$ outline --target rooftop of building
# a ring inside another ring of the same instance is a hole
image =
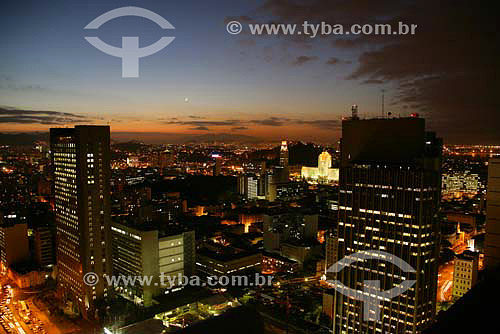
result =
[[[188,227],[178,223],[177,224],[173,223],[170,224],[162,222],[156,221],[140,221],[132,217],[126,216],[114,216],[113,219],[113,225],[121,225],[139,231],[145,232],[154,231],[158,231],[158,237],[161,238],[169,236],[176,235],[191,231]]]
[[[143,321],[128,325],[124,327],[118,329],[119,333],[124,334],[136,334],[140,333],[157,334],[162,334],[166,328],[163,324],[163,320],[156,319],[148,319]]]
[[[154,298],[159,303],[155,305],[148,309],[148,314],[152,316],[175,309],[175,308],[190,304],[195,302],[199,302],[214,295],[210,291],[201,287],[187,286],[181,290],[167,294],[163,294]]]
[[[30,272],[39,271],[41,270],[41,267],[37,264],[33,262],[29,261],[30,262],[15,263],[10,265],[10,269],[21,275],[24,275],[30,273]]]
[[[197,256],[204,256],[218,261],[227,262],[240,259],[251,256],[255,256],[261,253],[259,251],[249,250],[236,250],[230,247],[219,247],[218,251],[211,249],[206,248],[202,248],[196,251]]]
[[[462,253],[457,255],[456,258],[462,260],[469,260],[478,259],[480,254],[479,252],[475,252],[467,250]]]
[[[245,334],[264,333],[264,325],[263,320],[259,313],[249,308],[242,306],[230,309],[217,317],[213,317],[201,322],[196,323],[191,326],[178,331],[177,333],[182,334],[217,333],[234,333]]]
[[[348,164],[372,164],[383,163],[387,165],[410,164],[408,165],[420,164],[419,160],[423,157],[439,157],[441,153],[442,140],[436,137],[434,133],[425,131],[425,119],[419,117],[415,115],[412,117],[396,117],[364,119],[355,119],[353,118],[343,121],[342,128],[341,151],[341,165],[344,166]]]
[[[262,255],[266,257],[270,257],[276,259],[290,264],[294,264],[298,263],[298,262],[288,258],[280,255],[276,253],[266,252],[268,251],[264,251],[263,250]]]
[[[278,207],[270,208],[264,211],[262,215],[273,216],[278,216],[282,215],[287,216],[294,215],[298,216],[303,215],[303,216],[314,215],[318,215],[317,211],[313,209],[304,207],[291,207],[287,206],[285,207]]]
[[[320,244],[317,239],[313,238],[308,238],[303,240],[299,240],[292,238],[289,239],[282,242],[283,247],[284,246],[288,246],[306,248],[314,247],[320,245]]]

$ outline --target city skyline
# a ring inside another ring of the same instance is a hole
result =
[[[216,330],[228,330],[238,318],[233,312],[242,312],[257,328],[247,328],[248,333],[284,334],[291,327],[323,333],[367,332],[422,334],[443,325],[436,313],[448,317],[471,296],[477,296],[495,273],[494,250],[498,248],[495,238],[495,173],[491,173],[500,149],[469,145],[442,147],[442,140],[425,128],[426,120],[420,117],[360,119],[357,108],[343,121],[340,148],[281,140],[272,146],[231,143],[156,145],[110,142],[108,126],[79,125],[72,128],[51,128],[50,147],[45,142],[2,146],[0,236],[0,307],[5,316],[0,321],[0,331],[35,334],[79,332],[116,333],[140,331],[146,325],[152,333],[184,331],[216,323]],[[66,315],[49,319],[46,310]],[[255,305],[266,320],[251,312]],[[67,315],[79,320],[70,326]]]
[[[2,1],[0,15],[0,334],[183,334],[196,333],[283,334],[461,334],[489,332],[497,316],[500,287],[500,106],[498,94],[500,71],[500,29],[494,7],[468,0],[45,0]]]

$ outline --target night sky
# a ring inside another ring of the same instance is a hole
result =
[[[477,1],[449,0],[444,1],[342,0],[296,1],[273,0],[261,1],[226,0],[220,1],[153,0],[131,1],[105,0],[76,1],[70,0],[0,1],[0,131],[44,131],[51,127],[87,123],[110,124],[113,132],[149,132],[171,134],[233,133],[267,139],[283,138],[335,142],[340,134],[340,117],[349,115],[350,104],[359,104],[361,117],[380,116],[382,90],[386,91],[386,110],[401,116],[416,111],[428,119],[428,126],[448,143],[500,144],[499,88],[499,24],[494,10]],[[234,36],[227,33],[225,23],[235,19],[245,24],[251,22],[301,23],[305,21],[350,24],[398,23],[418,24],[415,36],[330,36],[311,39],[305,36],[252,36],[246,31]],[[163,36],[174,36],[175,40],[159,53],[140,59],[140,78],[121,78],[121,59],[104,54],[90,45],[83,37],[97,36],[110,45],[121,46],[121,36],[139,36],[141,46],[152,44]],[[136,6],[152,10],[167,19],[177,29],[164,31],[153,22],[140,17],[122,17],[109,21],[98,30],[90,32],[83,29],[90,21],[107,11],[124,6]]]

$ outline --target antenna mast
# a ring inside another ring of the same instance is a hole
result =
[[[381,105],[382,116],[384,119],[385,115],[385,89],[382,89],[382,107]]]

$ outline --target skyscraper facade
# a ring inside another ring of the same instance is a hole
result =
[[[319,175],[323,177],[324,177],[328,176],[328,171],[332,166],[332,160],[331,156],[328,152],[324,151],[319,155],[318,160],[318,165]]]
[[[457,256],[454,262],[453,280],[452,293],[453,298],[456,299],[460,298],[472,288],[477,283],[479,268],[479,253],[476,253],[467,251]]]
[[[283,140],[281,144],[280,151],[280,166],[283,167],[288,167],[289,165],[289,153],[288,148],[287,141]]]
[[[325,237],[325,269],[327,270],[338,261],[338,240],[337,236],[332,233],[328,231]],[[335,278],[334,273],[327,271],[326,274],[326,279],[330,280]]]
[[[211,157],[214,159],[213,174],[213,176],[217,176],[221,175],[222,167],[222,155],[218,153],[212,153]]]
[[[378,321],[365,321],[363,302],[346,296],[339,292],[335,292],[334,313],[334,333],[413,333],[420,333],[432,320],[435,314],[439,247],[439,227],[435,219],[440,199],[441,167],[441,140],[425,130],[425,120],[417,117],[405,118],[360,120],[357,116],[342,123],[341,158],[339,189],[339,225],[337,230],[339,259],[361,251],[374,250],[386,252],[403,259],[415,269],[415,273],[404,272],[396,266],[380,258],[355,262],[338,273],[336,279],[351,289],[362,291],[366,281],[379,281],[381,291],[386,291],[401,284],[405,280],[417,281],[410,289],[391,299],[387,298],[380,300]]]
[[[488,169],[487,209],[486,233],[485,240],[485,264],[486,268],[491,269],[500,266],[500,159],[490,159]]]
[[[87,318],[93,318],[95,314],[95,302],[108,296],[108,290],[103,275],[111,274],[110,201],[110,126],[81,126],[71,128],[56,128],[50,129],[51,156],[54,176],[55,212],[57,231],[56,241],[57,273],[58,290],[63,298],[71,303],[74,309]],[[94,286],[84,284],[84,275],[92,272],[100,279]]]
[[[17,264],[28,261],[30,257],[27,227],[27,223],[19,221],[15,215],[5,215],[0,211],[0,273],[7,271],[10,265]]]

